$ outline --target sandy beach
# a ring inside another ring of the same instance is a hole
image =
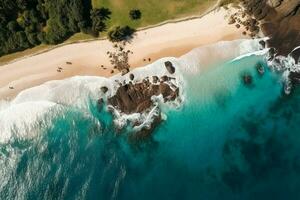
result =
[[[20,91],[43,83],[50,80],[58,80],[63,79],[77,75],[103,76],[108,77],[112,75],[111,70],[113,69],[109,62],[107,51],[113,50],[112,44],[107,40],[97,40],[87,42],[65,45],[37,55],[31,56],[0,66],[0,99],[10,99],[17,95]],[[243,29],[238,29],[233,25],[228,25],[224,19],[228,11],[222,8],[211,12],[203,17],[174,23],[170,23],[157,27],[144,30],[138,31],[135,37],[126,48],[130,49],[134,53],[129,57],[132,68],[146,65],[162,57],[178,57],[188,52],[194,48],[224,40],[234,40],[248,37],[242,34]],[[58,67],[62,68],[62,72],[57,72]],[[65,64],[70,61],[73,64]],[[100,67],[104,64],[104,68]]]

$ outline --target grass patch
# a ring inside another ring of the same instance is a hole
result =
[[[46,45],[42,44],[44,45],[40,45],[33,48],[18,52],[10,54],[0,57],[0,65],[1,65],[5,64],[14,60],[25,56],[34,54],[51,47],[51,45]]]
[[[108,8],[112,11],[112,15],[110,20],[108,20],[108,28],[118,25],[125,26],[123,25],[128,25],[134,28],[144,27],[149,25],[153,25],[167,20],[179,18],[202,13],[215,4],[218,0],[158,0],[96,0],[92,0],[94,8],[104,7]],[[141,20],[134,21],[129,18],[129,12],[133,9],[137,9],[141,10],[142,14]]]
[[[92,35],[81,33],[77,33],[75,34],[69,38],[69,39],[64,42],[66,43],[70,43],[83,40],[94,39],[94,37],[90,36]]]

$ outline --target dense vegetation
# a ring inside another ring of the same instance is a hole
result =
[[[0,51],[0,56],[6,54],[38,45],[42,43],[49,44],[56,44],[61,42],[75,33],[81,31],[85,33],[88,33],[94,36],[98,36],[99,32],[106,30],[105,21],[110,18],[111,11],[106,8],[92,9],[91,1],[87,0],[0,0],[0,42],[1,46]]]

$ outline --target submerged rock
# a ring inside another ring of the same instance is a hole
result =
[[[97,107],[99,111],[101,111],[103,107],[104,103],[104,101],[101,97],[97,102]]]
[[[262,75],[266,72],[265,71],[264,67],[261,63],[257,63],[256,65],[256,69],[259,74]]]
[[[161,122],[162,121],[161,114],[159,114],[159,115],[155,117],[151,125],[149,126],[151,127],[143,127],[142,129],[131,135],[130,136],[130,141],[132,142],[136,142],[142,140],[148,139],[150,137],[154,130]]]
[[[175,68],[171,62],[169,61],[167,61],[164,63],[167,70],[170,74],[174,74],[175,72]]]
[[[245,85],[251,85],[253,81],[252,78],[252,76],[248,74],[244,75],[243,76],[243,81]]]

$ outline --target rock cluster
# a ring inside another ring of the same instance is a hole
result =
[[[125,49],[126,43],[127,42],[122,42],[124,43],[117,43],[113,45],[114,49],[114,51],[112,52],[108,51],[107,53],[109,57],[111,65],[116,69],[122,73],[122,75],[128,74],[130,66],[129,63],[129,54],[132,54],[133,52]]]
[[[245,36],[246,35],[248,34],[248,35],[253,38],[257,36],[260,30],[259,23],[259,21],[249,15],[248,15],[244,12],[245,11],[239,10],[233,14],[229,17],[228,23],[231,24],[235,24],[236,28],[240,28],[242,26],[244,27],[246,31],[243,32]]]
[[[299,46],[300,42],[300,10],[299,8],[300,4],[300,0],[240,0],[244,8],[246,13],[251,16],[260,21],[262,31],[265,35],[270,37],[270,40],[268,40],[268,46],[273,47],[277,49],[279,55],[283,55],[285,56],[291,52],[295,47]]]
[[[108,99],[108,103],[119,110],[123,113],[129,114],[136,113],[141,113],[145,111],[153,106],[152,99],[151,101],[152,96],[157,96],[162,95],[165,101],[174,101],[178,97],[179,93],[179,88],[175,86],[170,86],[168,83],[169,77],[168,80],[162,80],[157,84],[151,83],[149,79],[145,78],[142,82],[136,83],[130,82],[120,86],[117,91],[116,94]],[[153,77],[153,81],[157,81],[157,79]]]

